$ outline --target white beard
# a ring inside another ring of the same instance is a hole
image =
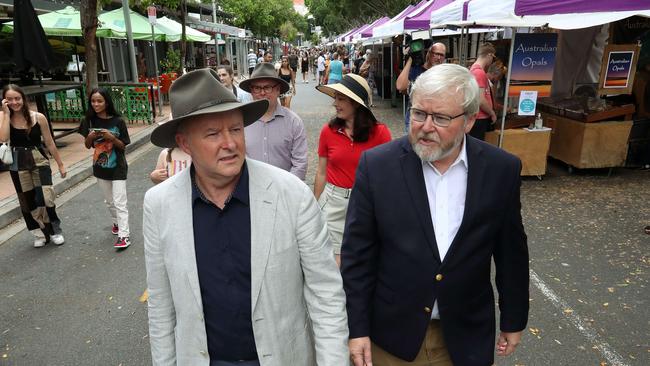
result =
[[[412,147],[417,156],[423,161],[432,163],[448,156],[462,143],[464,135],[462,131],[451,142],[444,145],[430,146],[423,146],[417,142],[420,138],[424,138],[440,143],[438,134],[432,133],[427,134],[419,132],[414,142],[410,135],[409,137]]]

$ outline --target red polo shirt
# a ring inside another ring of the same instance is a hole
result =
[[[318,153],[319,157],[327,158],[326,181],[336,186],[344,188],[352,188],[355,178],[356,169],[362,152],[378,145],[391,141],[391,135],[389,129],[383,124],[378,123],[370,131],[369,139],[364,142],[354,142],[347,136],[342,128],[333,128],[326,124],[322,129],[320,135]]]

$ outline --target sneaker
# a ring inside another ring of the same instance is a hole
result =
[[[55,234],[50,237],[51,241],[56,245],[60,245],[64,244],[65,240],[62,234]]]
[[[114,245],[114,248],[119,249],[123,249],[128,247],[129,245],[130,247],[130,241],[129,237],[118,237],[118,238]]]
[[[117,224],[113,224],[112,226],[112,230],[111,231],[113,235],[118,235],[119,231],[119,228]]]
[[[39,248],[45,246],[46,242],[46,239],[44,238],[37,237],[34,241],[34,246],[35,248]]]

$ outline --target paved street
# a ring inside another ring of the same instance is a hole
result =
[[[650,360],[650,236],[643,233],[643,227],[650,224],[650,206],[646,202],[650,188],[650,171],[617,169],[610,178],[604,170],[579,171],[570,176],[558,162],[551,162],[548,175],[542,180],[525,177],[522,189],[523,215],[528,236],[531,261],[531,316],[521,344],[514,356],[496,359],[498,365],[650,365]],[[59,247],[50,244],[40,249],[33,248],[31,234],[23,231],[0,245],[0,365],[150,365],[146,304],[138,301],[146,285],[142,241],[142,202],[145,191],[151,186],[148,176],[160,151],[149,144],[130,155],[128,191],[132,247],[117,254],[112,246],[115,237],[110,232],[110,220],[98,187],[91,180],[65,194],[59,209],[67,243]],[[311,81],[307,84],[297,83],[298,93],[293,102],[293,109],[303,117],[309,136],[310,164],[306,183],[313,185],[318,135],[323,123],[332,116],[331,98],[316,91]],[[401,111],[376,98],[376,116],[390,126],[394,137],[402,135]]]

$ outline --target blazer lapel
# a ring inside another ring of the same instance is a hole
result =
[[[249,187],[251,227],[251,296],[252,310],[254,310],[258,299],[267,265],[270,249],[274,236],[277,202],[277,193],[271,189],[272,181],[264,176],[263,172],[259,171],[256,162],[247,159],[249,175]]]
[[[416,214],[420,220],[423,231],[430,247],[437,262],[440,263],[440,257],[435,237],[426,189],[422,167],[422,162],[412,149],[412,148],[405,137],[402,141],[403,154],[400,157],[403,175],[412,200],[412,205],[416,212]]]
[[[174,233],[174,244],[176,247],[175,253],[178,264],[184,267],[183,270],[186,274],[190,287],[198,306],[202,309],[202,299],[199,282],[194,241],[193,229],[192,196],[190,173],[190,168],[183,170],[175,181],[176,192],[170,194],[170,197],[185,197],[178,202],[174,210],[175,214]]]
[[[468,172],[465,205],[462,221],[457,233],[454,238],[446,256],[445,259],[449,258],[454,252],[459,245],[459,241],[472,224],[482,195],[484,177],[486,170],[486,163],[482,154],[482,148],[478,142],[467,134],[466,141],[467,145],[466,150],[468,162]]]

